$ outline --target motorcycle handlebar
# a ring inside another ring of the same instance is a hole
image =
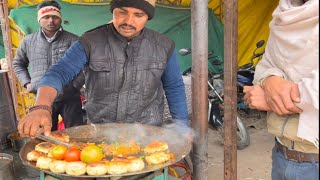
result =
[[[264,51],[261,52],[253,55],[252,59],[257,58],[261,56],[266,52]]]

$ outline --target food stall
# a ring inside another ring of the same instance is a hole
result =
[[[21,113],[19,113],[18,102],[17,98],[14,97],[13,100],[15,107],[14,105],[16,112],[16,117],[20,117],[21,116]],[[11,85],[13,88],[12,87],[11,91],[15,93],[13,93],[14,95],[16,92],[20,92],[16,89],[18,89],[22,87],[18,85],[18,88],[17,87],[16,85],[19,84],[12,80]],[[22,154],[20,153],[22,161],[25,163],[28,163],[23,159],[25,156],[25,154]],[[41,171],[41,174],[40,178],[43,178],[45,171]],[[159,169],[165,169],[165,171],[168,171],[167,167],[169,164],[166,166]],[[14,76],[12,74],[12,70],[10,75],[8,75],[12,78],[10,79],[14,79]],[[27,106],[24,104],[22,109],[27,109],[28,106]],[[27,167],[29,170],[31,166],[31,169],[32,171],[36,169],[34,168],[30,165],[29,168]],[[223,60],[223,54],[224,53],[220,54],[220,56]],[[64,23],[67,24],[71,22],[69,21],[67,22]],[[22,94],[24,93],[19,93],[19,97]],[[11,53],[11,60],[12,58],[12,51]],[[213,41],[208,41],[212,43],[213,43]],[[205,47],[206,52],[208,52],[206,48]],[[25,116],[25,112],[22,114],[22,117],[24,113]],[[203,132],[203,129],[200,129],[200,131],[202,130]],[[25,174],[23,173],[18,173],[21,174]],[[13,49],[11,48],[9,47],[9,49]],[[190,17],[189,15],[188,19]],[[215,44],[216,42],[216,41],[214,42]],[[190,43],[189,46],[191,46]],[[50,174],[49,171],[48,174]],[[33,173],[28,173],[31,174]],[[187,37],[186,39],[188,39]],[[191,63],[190,61],[189,63]],[[23,152],[22,150],[21,152]],[[207,170],[206,168],[205,170]],[[165,174],[167,174],[166,172]],[[166,179],[165,177],[164,179]],[[221,8],[220,9],[221,11]],[[212,32],[211,33],[212,35]],[[200,54],[201,56],[201,53]],[[203,118],[202,119],[203,121]],[[37,170],[36,171],[37,173]]]

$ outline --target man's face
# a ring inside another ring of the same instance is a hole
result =
[[[52,15],[48,15],[41,18],[39,22],[41,27],[43,28],[46,33],[55,33],[61,26],[61,19],[57,16]]]
[[[113,11],[113,23],[118,32],[123,36],[130,40],[131,39],[139,35],[141,31],[144,27],[148,20],[148,15],[143,11],[139,9],[130,7],[123,7],[119,8],[115,8]]]

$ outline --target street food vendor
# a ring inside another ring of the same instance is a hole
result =
[[[50,133],[52,124],[51,117],[51,105],[55,98],[61,91],[63,86],[70,81],[83,69],[85,74],[86,98],[87,102],[86,107],[89,120],[93,123],[141,123],[155,125],[161,125],[163,122],[164,94],[168,101],[171,116],[175,122],[187,124],[188,120],[188,116],[185,89],[180,71],[176,54],[174,42],[166,36],[145,27],[146,23],[153,18],[155,10],[155,0],[112,0],[110,4],[110,9],[113,14],[113,19],[109,23],[95,28],[86,32],[67,50],[65,54],[59,62],[51,67],[46,74],[40,81],[35,104],[32,109],[25,118],[19,121],[18,128],[19,132],[33,136],[39,133],[39,129],[43,129],[46,136]]]

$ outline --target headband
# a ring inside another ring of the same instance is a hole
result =
[[[59,17],[61,20],[61,15],[60,11],[57,7],[53,6],[45,6],[38,10],[38,17],[37,19],[39,23],[40,19],[47,15],[53,15]]]

